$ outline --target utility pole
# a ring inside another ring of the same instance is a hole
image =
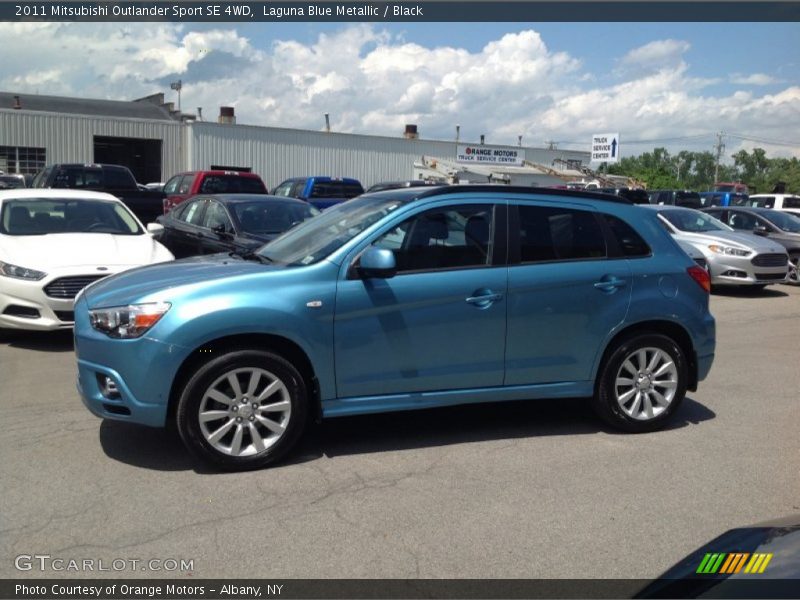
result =
[[[717,132],[717,143],[715,147],[716,155],[715,167],[714,178],[714,183],[718,182],[719,165],[722,153],[725,149],[725,145],[723,139],[724,132]]]

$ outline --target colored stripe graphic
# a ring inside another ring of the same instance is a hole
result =
[[[763,573],[773,556],[772,552],[768,554],[762,553],[754,553],[744,572],[754,574],[759,573]]]
[[[738,574],[744,566],[744,573],[753,574],[758,574],[763,573],[773,556],[771,553],[723,553],[706,553],[695,573],[702,574]]]
[[[741,570],[750,554],[748,553],[733,553],[728,555],[728,557],[719,572],[723,574],[733,574],[737,573]]]
[[[726,556],[726,553],[707,553],[701,563],[696,572],[696,573],[709,574],[717,573],[719,568]]]

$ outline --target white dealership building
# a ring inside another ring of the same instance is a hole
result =
[[[181,113],[159,93],[133,101],[114,101],[0,92],[0,171],[33,174],[48,163],[107,163],[128,165],[141,183],[164,181],[180,171],[213,169],[252,171],[260,175],[271,189],[288,177],[320,175],[358,178],[366,187],[380,181],[438,177],[475,182],[491,181],[544,186],[563,184],[565,180],[581,178],[580,167],[589,165],[589,152],[486,144],[479,140],[429,140],[418,137],[416,125],[409,125],[395,137],[306,130],[237,124],[233,107],[222,107],[212,121]]]

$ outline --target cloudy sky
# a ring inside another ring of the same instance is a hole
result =
[[[772,156],[800,156],[800,24],[616,23],[365,24],[265,23],[254,24],[92,23],[0,23],[0,90],[7,91],[113,99],[131,99],[161,91],[177,102],[169,82],[183,80],[182,107],[188,113],[202,107],[205,118],[215,118],[219,105],[235,105],[238,122],[317,130],[323,127],[323,113],[330,113],[333,130],[399,136],[405,123],[416,123],[423,138],[454,139],[456,123],[461,125],[461,139],[475,141],[484,133],[488,143],[515,145],[520,134],[525,145],[538,146],[553,140],[563,149],[588,149],[591,133],[620,132],[623,154],[637,154],[661,145],[676,150],[712,150],[717,130],[726,132],[726,154],[760,145]]]

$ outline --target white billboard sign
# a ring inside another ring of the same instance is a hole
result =
[[[460,163],[465,163],[491,165],[522,166],[524,158],[524,150],[521,148],[494,148],[478,145],[458,145],[456,161]]]
[[[592,136],[591,153],[591,162],[602,162],[613,163],[618,162],[620,152],[619,143],[619,133],[605,133],[603,134],[595,134]]]

